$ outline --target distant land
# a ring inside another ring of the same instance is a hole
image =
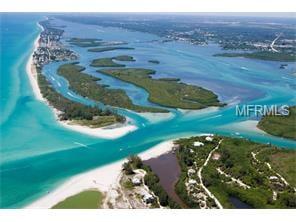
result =
[[[287,116],[271,116],[269,115],[265,116],[259,121],[258,126],[261,129],[272,135],[287,138],[296,140],[296,106],[293,106],[289,108],[289,115]]]
[[[131,14],[127,20],[124,13],[117,16],[110,15],[105,17],[98,15],[91,16],[84,14],[77,16],[71,16],[63,15],[58,17],[68,21],[81,23],[82,22],[88,24],[113,27],[118,27],[138,31],[150,33],[172,40],[181,41],[196,45],[206,45],[212,43],[216,43],[227,52],[216,54],[216,56],[239,57],[253,58],[274,61],[282,61],[291,62],[295,61],[296,51],[295,32],[295,17],[288,13],[279,14],[275,13],[270,13],[270,19],[268,16],[263,18],[260,13],[243,13],[239,15],[235,13],[220,13],[216,14],[208,13],[197,13],[155,14],[150,14],[154,19],[143,20],[144,15]],[[259,16],[255,22],[251,17],[243,17],[246,16]],[[174,22],[175,18],[183,21],[179,23]],[[238,50],[244,50],[248,52],[235,52]],[[210,20],[204,15],[211,15]]]

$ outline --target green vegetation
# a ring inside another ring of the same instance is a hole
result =
[[[119,56],[113,57],[114,60],[121,61],[135,61],[135,59],[131,56],[125,55],[121,55]]]
[[[149,63],[157,64],[161,63],[157,60],[148,60]]]
[[[80,42],[95,42],[102,41],[102,39],[94,38],[80,38],[74,37],[69,40],[67,41],[70,42],[75,42],[73,43]]]
[[[154,173],[150,167],[146,165],[144,165],[143,168],[146,172],[147,173],[144,178],[145,184],[150,188],[148,189],[152,190],[155,195],[158,196],[160,204],[163,206],[167,206],[172,209],[176,209],[181,207],[176,203],[176,202],[171,199],[161,185],[160,185],[158,176]]]
[[[94,118],[90,120],[85,119],[79,120],[74,120],[70,123],[75,124],[86,126],[88,126],[91,128],[95,128],[108,126],[118,122],[123,122],[125,118],[119,119],[119,117],[114,115],[111,115],[109,116],[92,117]]]
[[[296,56],[293,54],[284,53],[279,52],[263,51],[258,51],[260,52],[244,53],[226,53],[216,54],[213,56],[232,57],[241,57],[253,59],[267,60],[274,61],[293,62],[295,62],[296,60]]]
[[[125,65],[121,64],[120,64],[113,62],[112,58],[98,58],[100,59],[96,59],[92,61],[91,66],[96,67],[125,67]]]
[[[189,43],[195,45],[206,45],[212,42],[217,44],[224,49],[237,50],[257,50],[263,51],[267,48],[271,48],[270,44],[277,38],[275,46],[277,50],[283,53],[291,54],[296,52],[295,33],[295,28],[292,23],[279,24],[278,22],[272,24],[268,21],[263,22],[259,25],[252,22],[252,19],[237,19],[241,21],[235,25],[230,25],[229,20],[224,19],[225,23],[221,24],[221,18],[211,18],[211,23],[205,23],[203,19],[197,20],[193,22],[188,17],[169,19],[165,17],[156,20],[152,19],[143,19],[136,16],[131,19],[123,16],[120,20],[116,15],[112,18],[108,16],[104,18],[85,15],[75,16],[68,15],[60,16],[60,18],[68,21],[102,26],[107,27],[120,27],[120,28],[154,34],[165,38],[160,42],[166,42],[176,40],[184,40]],[[197,32],[191,32],[196,29],[200,30]]]
[[[296,208],[296,196],[294,191],[295,183],[295,174],[296,152],[293,150],[286,150],[275,147],[269,145],[256,143],[243,139],[220,137],[219,140],[223,139],[219,147],[215,152],[218,158],[213,159],[213,155],[207,165],[203,168],[202,175],[204,184],[216,197],[220,202],[224,208],[234,208],[233,204],[230,200],[230,197],[236,197],[241,201],[255,208]],[[194,147],[193,142],[198,141],[204,142],[203,137],[190,137],[192,138],[178,140],[177,142],[180,146],[177,152],[177,155],[182,169],[182,173],[177,185],[176,190],[179,196],[191,207],[196,207],[196,203],[193,197],[186,192],[186,187],[185,183],[188,179],[188,170],[193,166],[199,168],[205,160],[207,155],[217,146],[217,136],[211,144],[206,143],[201,147]],[[224,173],[242,182],[247,188],[238,183],[231,180],[231,178],[219,173],[218,168]],[[278,173],[288,181],[288,185],[276,174]],[[277,194],[275,200],[273,196],[273,191]],[[272,165],[270,169],[266,163]]]
[[[123,45],[128,43],[122,42],[107,42],[100,40],[102,39],[90,38],[72,38],[67,42],[70,42],[70,44],[75,45],[81,47],[93,47],[104,46],[108,46],[113,45],[111,46],[118,45]]]
[[[166,81],[172,81],[179,82],[180,80],[180,78],[160,78],[157,80]]]
[[[91,64],[91,66],[96,67],[125,67],[125,65],[123,64],[119,64],[114,62],[113,60],[124,61],[135,61],[132,56],[122,55],[120,56],[118,56],[110,58],[104,58],[94,59]]]
[[[196,209],[200,208],[198,204],[194,201],[191,198],[188,194],[186,188],[185,183],[187,179],[187,172],[184,171],[186,170],[182,170],[181,174],[178,181],[175,186],[175,189],[176,193],[180,198],[186,205],[188,208],[192,209]],[[179,163],[181,163],[180,161]]]
[[[104,111],[96,107],[87,106],[80,103],[75,102],[68,99],[57,92],[55,90],[41,73],[40,74],[41,70],[38,70],[38,84],[41,92],[44,98],[46,98],[50,105],[51,105],[58,110],[62,112],[58,117],[62,120],[71,120],[72,123],[78,123],[82,125],[86,125],[92,127],[101,127],[119,122],[124,122],[125,118],[114,113],[109,110]]]
[[[98,81],[101,79],[94,77],[82,72],[85,68],[76,64],[72,63],[73,64],[67,64],[61,65],[58,69],[58,74],[62,76],[68,80],[70,87],[70,89],[83,96],[110,106],[125,108],[139,112],[167,112],[166,110],[157,108],[139,106],[132,103],[132,102],[124,90],[107,88],[107,86],[99,84]]]
[[[68,42],[73,45],[75,45],[81,47],[93,47],[100,46],[102,44],[102,40],[101,39],[93,38],[71,38]]]
[[[129,175],[134,174],[133,170],[138,169],[142,169],[143,167],[143,163],[141,159],[137,156],[131,156],[128,158],[128,162],[125,162],[123,165],[123,169],[125,173],[125,174]]]
[[[100,192],[96,190],[87,190],[67,198],[59,203],[52,207],[52,209],[97,209],[101,206],[103,198],[103,194]]]
[[[129,47],[101,47],[99,48],[92,48],[88,49],[88,51],[93,52],[102,52],[106,51],[121,50],[132,50],[135,48]]]
[[[296,106],[294,106],[289,108],[289,115],[285,116],[266,115],[259,121],[258,126],[261,129],[272,135],[287,138],[296,140]]]
[[[206,142],[204,137],[191,137],[177,140],[176,143],[180,146],[176,153],[181,169],[181,174],[179,179],[175,187],[175,190],[178,195],[186,204],[190,208],[199,208],[199,204],[194,200],[188,192],[185,184],[188,179],[188,169],[194,166],[198,168],[202,166],[208,155],[214,147],[218,145],[219,138],[215,138],[212,142]],[[195,147],[193,143],[197,141],[204,143],[204,146],[200,147]],[[196,174],[193,178],[198,181]]]
[[[138,169],[142,169],[146,171],[146,174],[144,178],[145,185],[147,185],[152,192],[159,198],[159,202],[162,206],[166,206],[170,208],[175,209],[180,208],[180,206],[170,198],[166,192],[161,185],[160,185],[158,176],[156,175],[148,165],[143,164],[142,160],[137,156],[133,156],[129,157],[128,162],[124,163],[123,168],[123,169],[127,175],[133,174],[133,170]]]
[[[126,189],[131,190],[135,187],[134,186],[131,180],[126,180],[123,184],[123,187]]]
[[[258,158],[262,160],[262,161],[269,162],[273,168],[275,170],[286,179],[288,183],[290,183],[291,186],[296,187],[296,172],[295,168],[296,162],[296,152],[293,150],[273,148],[269,147],[265,149],[258,153]]]
[[[203,88],[197,86],[189,85],[175,81],[169,80],[169,81],[161,79],[152,79],[151,76],[156,72],[150,69],[132,68],[125,68],[123,69],[104,69],[97,71],[106,74],[126,82],[128,82],[145,89],[149,94],[149,101],[167,107],[189,109],[200,109],[205,108],[209,106],[222,106],[223,104],[219,103],[217,96],[212,92]]]

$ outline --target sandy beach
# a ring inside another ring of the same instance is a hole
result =
[[[39,47],[39,34],[34,42],[33,49],[31,54],[26,65],[26,71],[34,94],[36,99],[47,104],[52,110],[57,122],[62,126],[70,130],[71,130],[92,136],[100,138],[109,139],[113,139],[118,138],[127,134],[128,133],[133,131],[137,129],[136,125],[131,124],[128,118],[124,124],[117,124],[112,126],[100,128],[92,128],[85,126],[74,124],[68,121],[60,121],[58,116],[59,116],[60,111],[51,106],[48,102],[42,95],[39,88],[37,78],[37,71],[35,66],[33,62],[33,54],[35,50]],[[37,22],[37,26],[43,31],[43,27]]]
[[[122,124],[118,124],[114,125],[114,127],[111,126],[99,128],[92,128],[85,126],[71,124],[70,122],[63,121],[59,121],[59,122],[62,126],[71,130],[75,131],[89,135],[96,137],[107,139],[113,139],[118,138],[138,129],[135,125],[130,124],[126,123]],[[125,122],[129,122],[128,120]]]
[[[41,101],[45,102],[45,100],[42,95],[39,88],[37,80],[37,71],[35,66],[33,62],[33,55],[34,51],[38,48],[39,44],[39,36],[35,39],[34,44],[34,46],[31,54],[30,55],[29,59],[26,65],[26,71],[28,75],[30,81],[31,87],[32,85],[33,92],[36,98],[37,99]]]
[[[70,196],[74,195],[84,190],[91,189],[98,189],[103,192],[107,192],[112,185],[116,182],[120,174],[122,165],[126,160],[125,158],[114,163],[100,167],[96,169],[75,176],[71,178],[55,190],[43,197],[34,202],[25,208],[50,208],[56,204]],[[144,160],[157,157],[171,150],[173,146],[173,141],[169,140],[161,143],[138,155]]]

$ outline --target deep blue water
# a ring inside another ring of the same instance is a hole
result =
[[[0,163],[1,195],[0,207],[22,207],[53,189],[71,176],[145,150],[165,140],[202,133],[215,133],[234,136],[239,132],[239,136],[263,143],[270,143],[289,148],[296,148],[296,142],[289,140],[275,137],[242,128],[235,128],[231,125],[249,118],[235,116],[235,104],[239,103],[260,104],[295,104],[295,77],[290,74],[291,70],[280,70],[277,62],[258,61],[239,58],[220,58],[211,56],[221,50],[215,45],[205,46],[194,46],[179,42],[160,43],[150,41],[159,39],[159,37],[145,33],[133,32],[116,28],[105,28],[88,25],[77,24],[55,20],[56,24],[65,25],[64,43],[69,37],[96,37],[105,40],[114,40],[127,41],[135,50],[112,51],[101,53],[89,53],[86,49],[71,46],[74,51],[79,52],[81,65],[87,66],[86,72],[102,78],[102,82],[108,84],[112,87],[124,89],[136,104],[147,105],[155,105],[147,102],[147,92],[133,85],[102,75],[89,65],[92,59],[102,57],[127,54],[135,57],[136,62],[125,62],[130,67],[142,67],[155,69],[157,72],[154,78],[165,77],[179,77],[183,82],[199,85],[214,91],[222,101],[230,104],[222,109],[186,113],[176,110],[172,110],[173,118],[155,123],[150,121],[135,113],[124,110],[118,111],[133,119],[139,129],[118,139],[111,140],[99,139],[68,130],[60,126],[55,120],[52,112],[47,105],[35,99],[26,72],[26,64],[32,50],[33,42],[40,31],[36,24],[40,20],[44,19],[42,15],[34,14],[1,14],[1,114],[0,118],[1,128],[1,159]],[[48,79],[60,93],[71,99],[87,104],[94,103],[69,91],[67,82],[61,77],[56,75],[56,69],[60,63],[53,63],[45,67],[44,72]],[[148,63],[148,59],[156,59],[160,61],[159,65]],[[88,149],[77,146],[77,142],[88,145]],[[295,63],[288,66],[295,67]]]

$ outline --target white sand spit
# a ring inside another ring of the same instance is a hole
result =
[[[127,159],[123,159],[111,164],[103,166],[93,170],[75,176],[71,178],[59,187],[45,196],[39,199],[26,207],[27,208],[50,208],[56,204],[70,196],[71,196],[88,189],[98,189],[103,192],[107,192],[112,184],[116,183],[117,179],[120,174],[122,165]],[[150,149],[139,154],[142,159],[145,160],[159,156],[171,150],[173,146],[173,140],[163,142],[155,146]]]

